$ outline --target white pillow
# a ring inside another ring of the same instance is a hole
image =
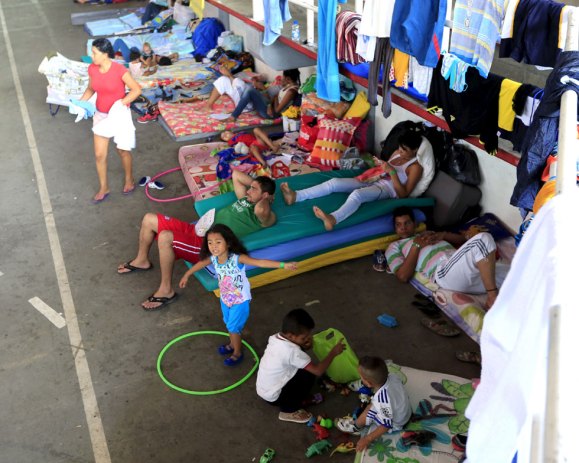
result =
[[[409,196],[412,197],[418,197],[424,193],[433,179],[435,174],[435,163],[432,146],[428,140],[422,135],[422,141],[417,153],[417,161],[422,166],[423,170],[421,178]]]

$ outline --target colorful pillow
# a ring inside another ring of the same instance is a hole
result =
[[[318,135],[319,130],[318,121],[315,116],[301,115],[301,121],[299,135],[297,142],[298,146],[306,151],[310,152],[313,151]]]
[[[339,161],[342,157],[345,151],[350,145],[354,132],[361,121],[360,118],[355,118],[339,120],[324,118],[319,123],[319,130],[317,139],[312,153],[308,159],[310,162],[333,167],[339,167]]]
[[[352,104],[344,116],[344,118],[359,117],[362,119],[366,118],[366,117],[369,112],[371,107],[368,101],[366,92],[360,90],[357,94]]]

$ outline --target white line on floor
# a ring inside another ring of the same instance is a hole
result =
[[[29,299],[29,303],[59,329],[66,326],[66,322],[64,318],[57,312],[49,306],[43,301],[39,297],[34,297]]]
[[[75,305],[72,296],[68,277],[57,230],[40,157],[16,64],[2,4],[0,0],[0,21],[7,51],[8,58],[24,126],[29,149],[35,172],[41,204],[61,298],[71,346],[83,346],[82,339],[78,323]],[[85,350],[73,347],[73,356],[86,418],[95,459],[95,463],[111,463],[110,455],[87,360]]]

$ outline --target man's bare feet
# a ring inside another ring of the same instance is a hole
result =
[[[313,209],[314,215],[319,219],[323,221],[325,229],[330,232],[336,224],[336,219],[331,214],[327,214],[318,207],[314,205]]]
[[[148,261],[144,262],[138,262],[135,260],[118,265],[117,270],[118,274],[124,274],[134,272],[151,270],[152,266],[151,262]]]
[[[291,205],[295,203],[296,201],[296,192],[292,190],[289,186],[287,182],[285,182],[281,184],[280,188],[281,188],[284,201],[287,205]]]

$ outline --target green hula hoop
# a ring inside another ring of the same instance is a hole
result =
[[[249,379],[258,367],[259,363],[259,357],[253,348],[244,340],[242,340],[242,344],[254,355],[255,363],[251,370],[241,379],[233,384],[222,389],[210,391],[195,391],[182,388],[170,382],[164,375],[162,371],[161,364],[163,357],[168,349],[178,342],[189,337],[208,334],[215,335],[229,336],[228,333],[217,331],[199,331],[187,333],[176,338],[171,341],[163,348],[158,357],[157,362],[157,372],[164,383],[171,388],[175,390],[186,394],[203,396],[210,395],[214,395],[227,392],[239,386]]]

